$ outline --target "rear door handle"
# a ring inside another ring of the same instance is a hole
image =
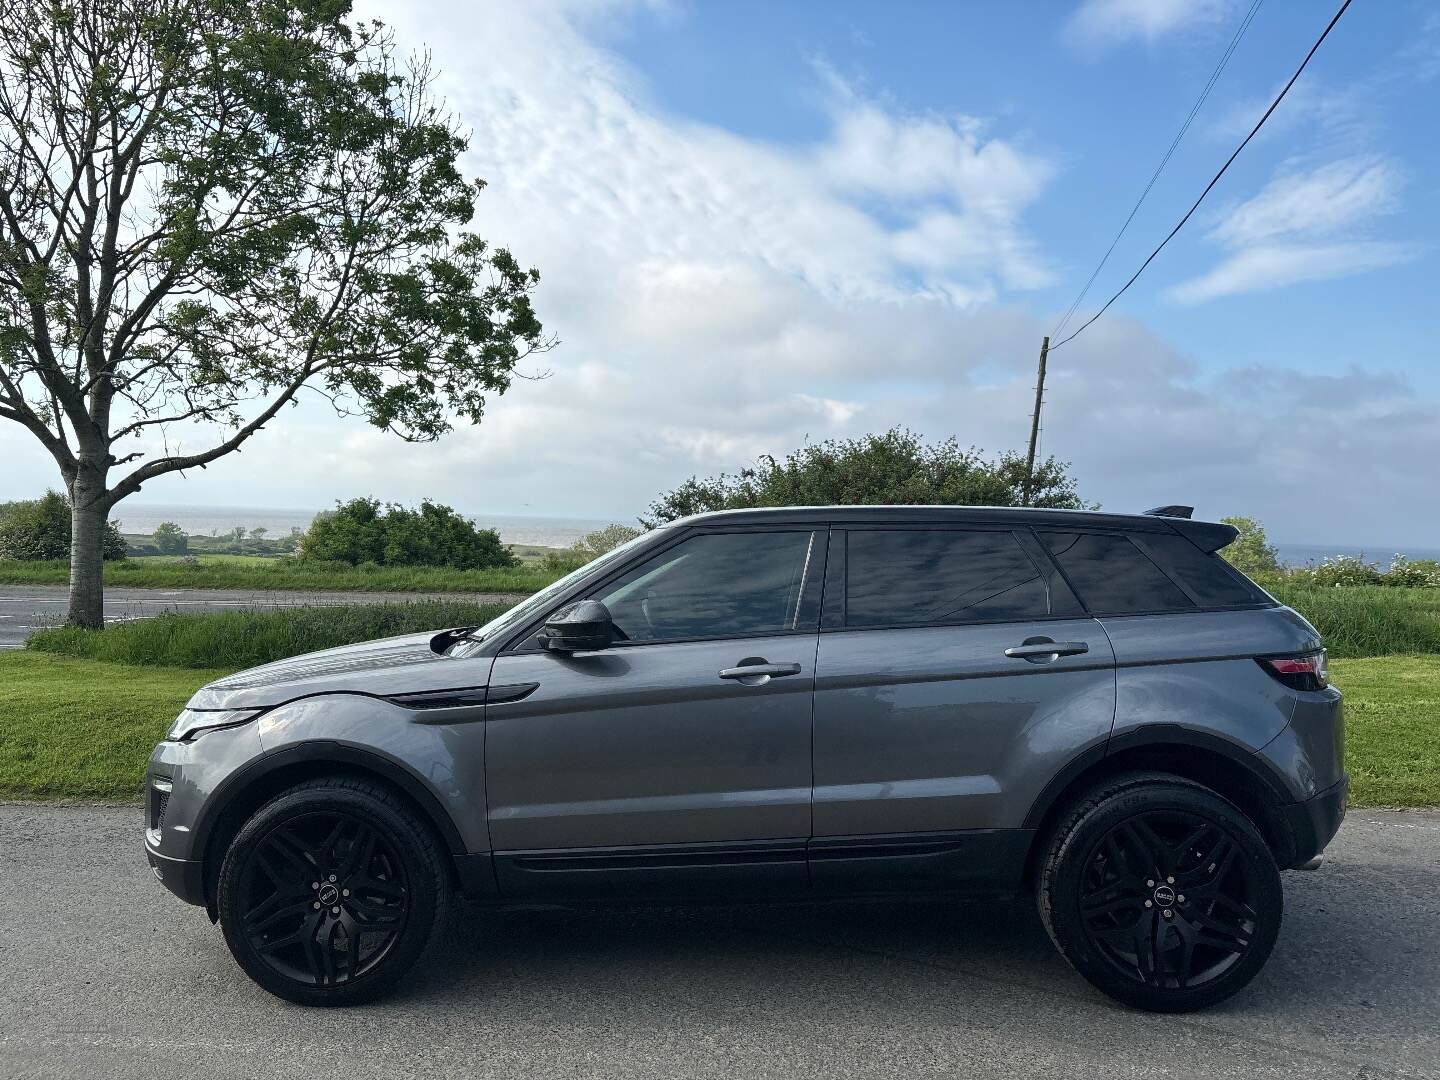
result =
[[[1004,652],[1004,656],[1035,661],[1062,656],[1076,655],[1088,653],[1088,642],[1058,642],[1047,640],[1027,640],[1024,644],[1007,648]]]
[[[772,678],[776,678],[800,673],[802,666],[798,663],[770,663],[766,662],[748,663],[742,661],[741,665],[720,670],[718,674],[720,679],[740,681],[749,685],[760,685]]]

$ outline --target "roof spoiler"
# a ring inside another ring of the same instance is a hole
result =
[[[1143,516],[1153,516],[1169,519],[1170,526],[1206,553],[1214,553],[1231,543],[1238,536],[1238,530],[1232,525],[1191,520],[1195,508],[1185,505],[1166,505],[1147,510]]]

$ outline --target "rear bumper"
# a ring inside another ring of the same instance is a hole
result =
[[[1350,781],[1347,773],[1338,783],[1308,799],[1280,807],[1293,840],[1293,850],[1289,865],[1293,867],[1306,863],[1322,853],[1337,832],[1346,813]]]

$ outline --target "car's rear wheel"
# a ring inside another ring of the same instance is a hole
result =
[[[432,832],[396,794],[364,779],[336,777],[307,782],[280,794],[260,808],[239,830],[224,859],[218,881],[217,906],[225,938],[238,963],[260,986],[283,998],[305,1004],[347,1004],[375,997],[402,976],[425,950],[444,913],[448,889],[446,866]]]
[[[1093,985],[1123,1003],[1151,1011],[1182,1012],[1205,1007],[1228,997],[1246,985],[1263,966],[1274,945],[1283,915],[1283,896],[1277,866],[1261,834],[1241,810],[1211,790],[1174,776],[1138,774],[1115,779],[1079,802],[1057,826],[1039,871],[1038,890],[1039,911],[1053,941],[1072,966]]]

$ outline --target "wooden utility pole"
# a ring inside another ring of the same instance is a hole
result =
[[[1036,454],[1049,345],[1051,340],[1045,335],[1039,357],[1035,397],[1026,463],[1026,471],[1023,496],[1024,505],[1029,506],[1031,502],[1034,476],[1034,463]]]

